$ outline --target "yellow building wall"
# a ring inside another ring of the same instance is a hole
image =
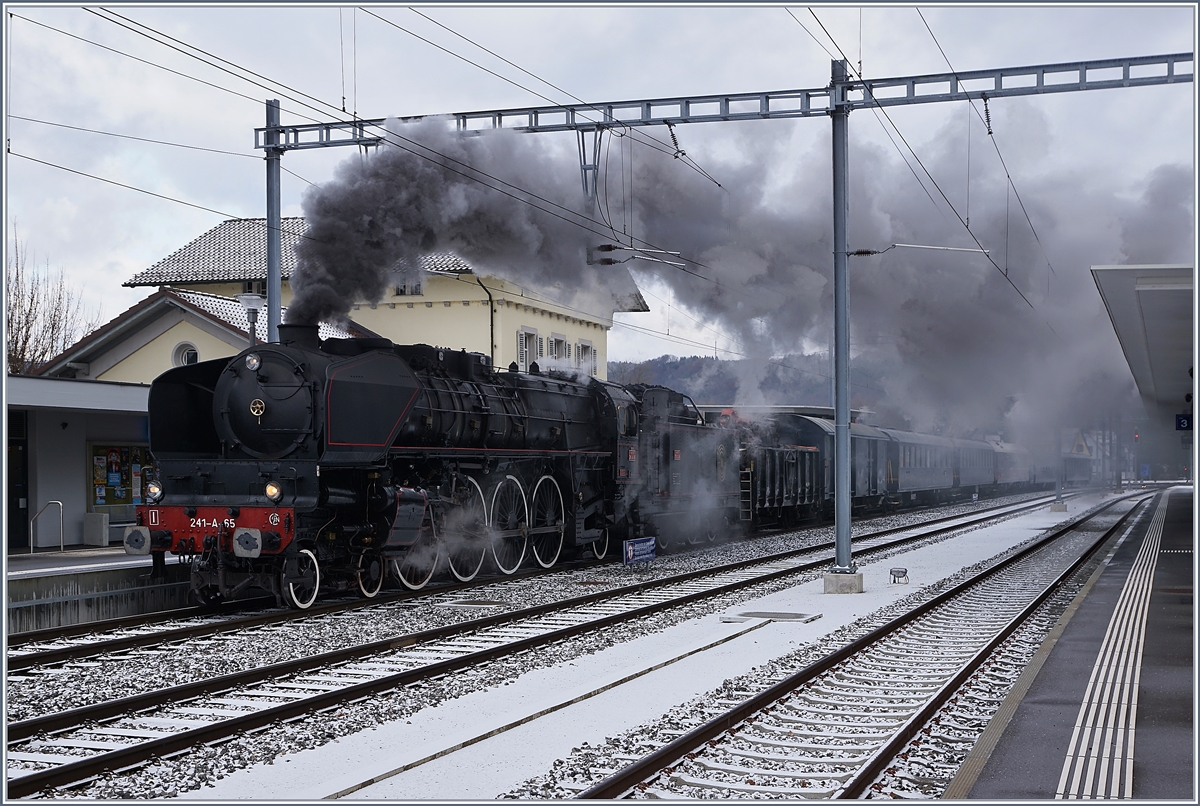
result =
[[[373,304],[355,304],[349,316],[363,326],[399,344],[423,343],[455,350],[463,349],[489,354],[490,331],[488,301],[484,291],[470,274],[471,283],[444,276],[426,276],[422,278],[422,295],[397,295],[389,291],[380,302]]]
[[[178,345],[185,342],[194,346],[198,353],[198,361],[204,361],[236,354],[240,348],[236,348],[187,321],[181,321],[98,376],[97,380],[142,383],[149,383],[160,374],[173,367],[173,354]]]
[[[379,303],[354,305],[349,317],[366,328],[399,344],[423,343],[457,350],[462,349],[494,356],[495,367],[502,369],[518,359],[518,332],[525,328],[546,340],[557,334],[572,345],[571,364],[575,364],[579,342],[588,342],[596,354],[597,377],[607,379],[607,333],[613,322],[581,315],[570,308],[528,292],[519,285],[492,277],[482,277],[495,310],[494,328],[495,343],[489,346],[493,324],[490,320],[488,295],[473,274],[449,275],[426,273],[421,276],[421,295],[397,295],[390,289]],[[242,283],[179,286],[195,290],[231,296],[242,293]],[[282,302],[285,308],[293,299],[289,284],[285,279],[281,289]]]

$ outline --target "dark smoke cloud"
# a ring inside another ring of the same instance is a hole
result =
[[[1054,423],[1090,425],[1105,414],[1135,405],[1132,380],[1089,270],[1091,266],[1128,262],[1192,262],[1194,210],[1191,165],[1163,165],[1134,187],[1125,187],[1104,170],[1077,174],[1055,167],[1052,155],[1060,149],[1042,112],[1034,104],[1017,102],[992,106],[994,123],[1037,237],[1009,192],[1000,163],[977,131],[971,166],[970,228],[998,266],[979,255],[897,249],[877,257],[850,258],[852,364],[873,374],[852,390],[852,404],[873,407],[885,423],[955,435],[1007,432],[1012,439],[1030,436]],[[651,241],[670,244],[712,268],[705,271],[719,286],[670,275],[676,298],[736,335],[756,358],[832,340],[830,157],[827,139],[798,154],[785,127],[765,128],[741,143],[742,159],[705,166],[729,188],[728,194],[703,187],[703,181],[650,158],[639,171],[638,217]],[[897,243],[976,247],[964,226],[930,185],[933,203],[895,151],[856,140],[851,129],[850,248],[881,248]],[[916,149],[960,214],[966,217],[966,126],[950,123]],[[760,402],[768,365],[760,360],[757,378],[742,378],[741,403]]]
[[[620,288],[612,282],[612,270],[603,274],[586,264],[586,243],[578,227],[565,221],[583,210],[577,167],[572,171],[563,158],[535,138],[504,131],[465,138],[451,133],[446,120],[432,119],[402,127],[389,120],[389,129],[433,151],[384,146],[365,158],[353,157],[340,164],[333,181],[309,189],[302,200],[309,234],[297,247],[298,266],[292,281],[296,296],[288,312],[289,322],[308,323],[343,318],[355,302],[380,300],[396,272],[413,271],[420,253],[453,252],[476,268],[532,286],[570,281],[569,292],[578,288]],[[484,174],[499,177],[567,209],[544,213],[476,180]],[[433,154],[432,161],[413,153]]]
[[[869,375],[854,391],[853,405],[871,404],[884,423],[961,436],[1004,431],[1014,440],[1056,421],[1083,425],[1134,400],[1132,381],[1088,268],[1126,262],[1191,262],[1194,218],[1191,165],[1164,165],[1130,188],[1106,170],[1065,171],[1051,160],[1062,148],[1037,105],[1015,99],[992,107],[993,122],[1038,237],[1009,193],[1003,171],[978,129],[971,161],[969,218],[972,231],[997,265],[978,255],[897,249],[880,256],[851,258],[852,364]],[[665,266],[653,270],[672,287],[675,300],[739,341],[736,349],[751,358],[738,366],[740,404],[763,403],[770,356],[804,353],[826,369],[828,358],[811,358],[832,340],[830,150],[827,136],[804,141],[798,128],[815,122],[770,122],[712,129],[681,127],[690,154],[723,184],[722,188],[668,156],[634,148],[634,193],[623,193],[617,169],[601,177],[600,203],[618,226],[632,210],[633,234],[662,248],[680,250],[703,279]],[[292,316],[313,319],[344,313],[354,300],[378,298],[393,262],[427,249],[455,251],[474,265],[526,284],[551,284],[568,293],[593,289],[607,276],[583,264],[589,234],[392,148],[367,160],[346,162],[334,182],[310,192],[304,208],[318,244],[304,243]],[[896,152],[856,138],[851,126],[850,248],[882,249],[893,242],[972,247],[976,245],[933,187],[922,188]],[[566,205],[582,204],[574,148],[555,150],[544,137],[505,133],[462,139],[429,122],[402,132],[436,143],[439,150]],[[915,146],[958,211],[966,218],[966,127],[961,118]]]

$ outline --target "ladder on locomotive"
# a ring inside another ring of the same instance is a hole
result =
[[[747,522],[753,520],[753,513],[752,498],[753,494],[752,485],[752,471],[748,469],[740,471],[740,521]]]

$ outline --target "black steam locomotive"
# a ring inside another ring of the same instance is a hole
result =
[[[281,601],[300,609],[311,605],[321,590],[356,589],[366,597],[376,596],[389,572],[410,589],[423,587],[443,560],[457,580],[472,580],[489,560],[501,573],[513,573],[529,556],[544,568],[554,565],[563,553],[588,548],[599,558],[626,535],[657,534],[669,538],[699,527],[716,536],[716,517],[736,509],[739,492],[737,444],[732,430],[708,428],[691,402],[665,387],[632,388],[556,373],[495,372],[484,355],[420,346],[398,346],[385,339],[318,339],[316,326],[281,325],[279,344],[261,344],[234,357],[178,367],[155,379],[149,395],[150,443],[161,473],[125,537],[126,551],[162,557],[167,550],[191,559],[193,589],[202,601],[232,598],[253,587],[274,592]]]
[[[421,588],[443,566],[460,581],[472,580],[487,564],[509,575],[529,559],[544,568],[585,549],[602,558],[623,539],[654,535],[660,543],[710,541],[731,527],[781,525],[832,511],[832,474],[830,424],[817,418],[781,414],[749,424],[732,412],[705,415],[684,395],[661,386],[623,386],[560,372],[495,371],[485,355],[372,338],[319,340],[316,326],[282,325],[279,343],[257,345],[234,357],[178,367],[155,379],[149,395],[150,443],[160,470],[124,539],[127,553],[152,555],[160,568],[168,551],[190,560],[193,592],[204,603],[234,598],[254,587],[273,592],[281,603],[304,610],[325,590],[351,590],[374,598],[390,575],[409,588]],[[966,445],[855,425],[856,506],[897,505],[990,486],[1008,487],[1033,478],[1002,482],[996,456],[1010,456],[985,443]]]

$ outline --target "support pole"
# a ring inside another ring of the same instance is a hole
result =
[[[1055,499],[1050,508],[1051,512],[1066,512],[1067,508],[1062,496],[1065,471],[1065,465],[1062,448],[1062,427],[1059,423],[1055,428],[1056,474],[1056,492]]]
[[[847,62],[832,61],[833,104],[831,113],[832,123],[834,289],[835,461],[835,564],[830,570],[831,574],[853,575],[858,571],[851,557],[850,530],[851,503],[850,498],[851,468],[850,464],[849,393],[849,329],[847,255],[848,181],[848,107],[846,103]],[[858,592],[862,590],[859,576]],[[831,588],[827,580],[826,591]]]
[[[1057,504],[1062,501],[1062,490],[1064,481],[1065,465],[1062,448],[1062,430],[1061,426],[1057,426],[1055,430],[1055,449],[1057,458],[1056,467],[1056,495],[1055,500]]]
[[[267,262],[266,287],[268,326],[268,341],[274,343],[279,341],[278,327],[281,321],[281,212],[280,189],[280,159],[284,150],[270,147],[279,145],[278,132],[265,133],[266,154],[267,212]],[[278,99],[266,101],[266,127],[277,127],[280,123],[280,107]]]

